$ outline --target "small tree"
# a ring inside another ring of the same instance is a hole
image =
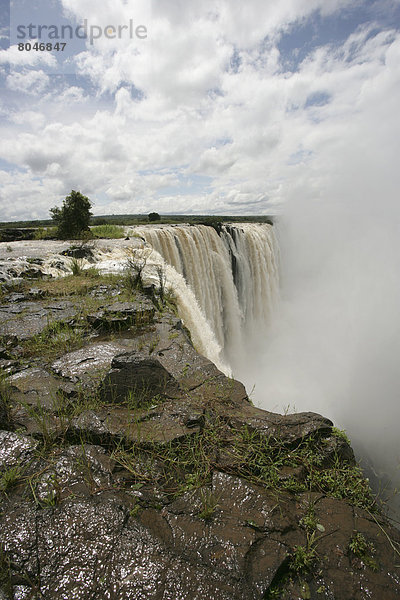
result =
[[[90,211],[92,204],[89,199],[78,191],[72,190],[70,194],[65,199],[61,208],[55,207],[50,209],[51,216],[57,227],[57,236],[61,239],[77,238],[81,237],[83,232],[89,231],[89,221],[92,214]]]
[[[148,216],[148,218],[150,222],[159,221],[161,218],[159,214],[155,212],[151,212]]]

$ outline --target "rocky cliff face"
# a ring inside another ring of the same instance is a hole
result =
[[[32,290],[26,282],[17,290],[3,292],[0,314],[1,332],[0,363],[2,370],[0,412],[0,598],[62,600],[199,600],[313,599],[340,600],[400,598],[399,533],[382,516],[344,435],[333,428],[331,421],[312,413],[282,416],[257,409],[251,403],[242,384],[226,377],[193,348],[188,334],[171,308],[139,292],[127,292],[121,277],[101,278],[92,272],[85,276],[66,278],[57,282],[42,281]]]

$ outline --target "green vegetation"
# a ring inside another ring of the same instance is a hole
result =
[[[65,277],[56,279],[43,279],[36,282],[34,285],[46,295],[56,297],[77,296],[86,296],[88,293],[99,285],[100,276],[97,270],[93,268],[83,270],[79,276],[69,275]],[[26,286],[30,285],[29,281]],[[21,288],[23,292],[22,285]]]
[[[156,212],[151,212],[150,214],[149,212],[148,218],[149,222],[153,222],[160,221],[161,219],[160,215]]]
[[[79,276],[83,274],[82,264],[80,260],[75,258],[72,258],[71,263],[71,270],[73,275],[75,276]]]
[[[239,429],[231,429],[222,421],[215,419],[211,414],[206,417],[206,422],[202,431],[180,440],[179,444],[172,444],[153,448],[143,447],[139,444],[118,450],[116,460],[120,460],[122,455],[124,464],[136,463],[138,452],[163,465],[164,489],[168,495],[175,497],[189,490],[210,484],[212,471],[217,468],[272,490],[293,493],[311,491],[318,491],[336,498],[347,498],[352,504],[371,510],[375,510],[375,501],[367,482],[363,477],[359,467],[338,461],[337,457],[331,457],[332,466],[324,467],[320,466],[326,458],[324,440],[310,436],[290,446],[275,438],[265,436],[257,432],[250,432],[246,427]],[[305,477],[294,492],[282,474],[283,467],[302,467]],[[322,531],[322,526],[315,522],[315,529],[311,512],[303,525],[312,536],[312,530]],[[228,466],[219,465],[215,457],[223,453]],[[229,439],[229,445],[223,440]],[[330,475],[325,477],[325,471]]]
[[[22,355],[25,359],[30,357],[39,356],[46,360],[54,359],[61,355],[71,351],[76,350],[84,345],[85,341],[85,330],[81,327],[75,327],[68,322],[59,321],[55,321],[48,324],[46,328],[40,333],[22,342]]]
[[[78,238],[85,232],[89,231],[89,225],[91,213],[90,209],[92,205],[89,199],[78,191],[72,190],[70,194],[65,199],[61,208],[57,207],[53,207],[50,211],[53,220],[57,227],[57,236],[61,239],[74,239]]]
[[[333,435],[339,439],[342,440],[348,444],[350,444],[350,441],[345,431],[343,430],[341,430],[335,427],[332,427],[332,435]]]
[[[21,469],[19,465],[12,467],[2,473],[0,477],[0,492],[6,493],[6,492],[17,484],[21,478],[22,474]]]
[[[315,541],[308,541],[306,546],[300,545],[294,546],[292,557],[291,555],[289,566],[290,570],[298,574],[304,574],[310,571],[313,566],[316,562],[318,556],[317,551],[315,545]]]
[[[202,506],[201,510],[198,515],[200,519],[207,520],[211,520],[218,506],[219,498],[214,495],[210,490],[206,490],[201,493],[201,500]]]
[[[55,239],[57,236],[57,227],[40,227],[35,230],[34,237],[35,240],[42,240]]]
[[[349,549],[350,553],[359,559],[369,568],[374,571],[377,571],[379,567],[376,561],[373,556],[376,552],[374,545],[370,542],[368,542],[363,534],[355,531],[349,543]]]
[[[90,229],[95,238],[116,239],[120,239],[125,237],[124,231],[121,226],[110,224],[106,224],[102,225],[92,226]]]

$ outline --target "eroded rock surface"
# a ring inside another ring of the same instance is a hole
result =
[[[36,293],[31,302],[24,297],[2,306],[4,362],[10,354],[14,363],[1,387],[0,430],[0,598],[65,600],[257,600],[279,598],[286,600],[390,600],[400,598],[399,561],[400,535],[380,513],[344,436],[332,430],[332,422],[314,413],[281,416],[252,406],[241,383],[225,377],[211,362],[197,353],[179,319],[168,311],[158,312],[148,298],[139,294],[134,300],[119,300],[117,292],[102,284],[88,295],[98,303],[78,312],[75,299],[61,300]],[[63,351],[63,344],[55,345],[55,355],[26,354],[26,347],[50,316],[69,320],[73,337],[77,326],[84,329],[79,348]],[[10,322],[14,337],[10,346]]]

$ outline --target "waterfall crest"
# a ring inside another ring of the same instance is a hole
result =
[[[278,253],[277,245],[272,225],[265,224],[247,224],[223,225],[219,235],[213,227],[203,225],[191,226],[156,226],[135,228],[135,233],[140,235],[176,272],[182,276],[195,297],[201,310],[223,351],[221,356],[233,366],[240,360],[241,354],[246,351],[246,342],[267,325],[278,299],[279,292]]]

